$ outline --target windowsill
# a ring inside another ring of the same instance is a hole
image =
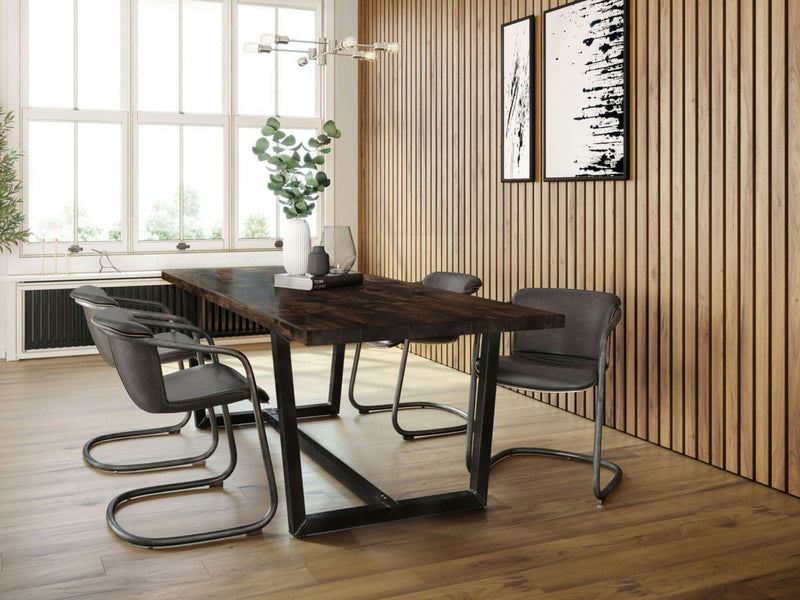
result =
[[[8,258],[7,271],[0,279],[8,281],[46,281],[50,280],[59,281],[87,279],[159,276],[161,271],[165,269],[230,266],[280,265],[282,261],[282,252],[278,249],[261,249],[256,250],[222,251],[192,251],[165,254],[153,253],[109,255],[110,261],[121,273],[116,272],[107,268],[100,272],[100,255],[94,254],[48,256],[43,257]],[[109,264],[103,259],[103,265]]]
[[[161,276],[161,271],[126,271],[120,272],[106,271],[101,273],[97,272],[86,272],[38,274],[28,274],[8,275],[0,276],[0,281],[4,281],[22,283],[36,283],[57,282],[76,281],[74,282],[86,281],[128,279],[134,279],[157,278]]]

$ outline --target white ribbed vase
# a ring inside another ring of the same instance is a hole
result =
[[[287,273],[292,274],[303,274],[307,271],[308,255],[311,250],[311,241],[310,228],[306,219],[290,219],[283,224],[283,266]]]

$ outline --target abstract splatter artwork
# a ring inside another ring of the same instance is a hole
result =
[[[628,179],[626,114],[627,62],[627,0],[580,0],[544,13],[544,176],[546,180],[605,179]]]
[[[533,39],[533,17],[527,17],[502,25],[503,88],[503,96],[502,129],[503,133],[502,162],[502,181],[529,181],[533,179],[533,109],[532,105],[533,69],[532,43]]]

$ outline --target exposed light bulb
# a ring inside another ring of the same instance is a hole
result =
[[[397,53],[400,51],[400,44],[398,43],[388,43],[386,49],[388,52]]]
[[[376,53],[373,51],[365,51],[363,54],[363,60],[370,61],[375,61],[377,57]]]
[[[388,44],[385,42],[377,42],[373,44],[373,50],[376,51],[386,51],[388,48]]]
[[[290,41],[288,36],[281,35],[269,33],[265,33],[260,36],[260,43],[263,45],[268,45],[273,46],[277,44],[288,44]]]
[[[302,56],[298,58],[297,63],[300,67],[304,67],[304,66],[308,65],[309,61],[307,57],[303,56]]]
[[[353,36],[347,36],[342,42],[342,47],[346,49],[350,49],[354,48],[357,44],[357,39]]]
[[[259,51],[259,44],[255,42],[246,42],[243,47],[243,51],[246,53],[258,53]]]

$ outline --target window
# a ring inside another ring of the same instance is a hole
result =
[[[217,250],[271,246],[267,239],[280,237],[283,220],[279,203],[266,188],[267,172],[250,151],[267,117],[277,113],[286,127],[306,136],[322,128],[320,70],[315,66],[299,67],[294,53],[246,54],[241,50],[245,41],[257,41],[263,33],[279,33],[301,41],[322,38],[321,0],[22,0],[23,29],[21,54],[23,147],[24,155],[24,200],[33,239],[23,252],[39,253],[41,240],[58,241],[59,253],[74,243],[114,252],[174,251],[181,241],[192,250]]]

